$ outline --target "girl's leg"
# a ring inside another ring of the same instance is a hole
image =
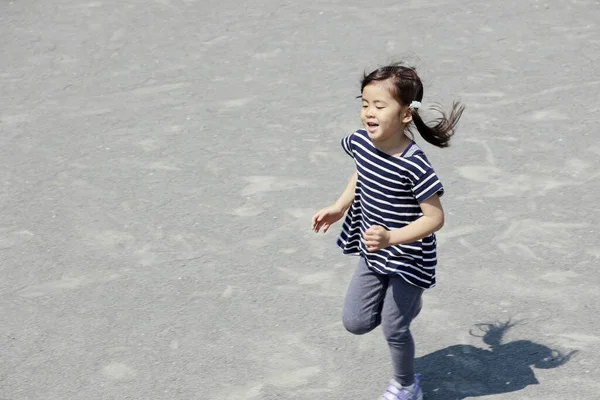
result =
[[[414,377],[415,373],[414,368],[415,346],[409,327],[414,317],[420,312],[422,289],[408,283],[401,276],[390,276],[382,310],[382,329],[389,346],[394,370],[394,379],[403,386],[410,386],[414,381]]]
[[[378,274],[369,269],[364,258],[365,257],[361,257],[349,285],[344,302],[342,315],[343,325],[349,332],[359,335],[367,333],[377,327],[381,321],[381,315],[382,305],[388,284],[388,276]]]

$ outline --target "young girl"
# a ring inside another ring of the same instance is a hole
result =
[[[356,170],[342,194],[334,204],[319,211],[312,217],[312,230],[326,232],[333,223],[346,216],[337,244],[345,254],[360,255],[358,265],[349,285],[343,308],[343,324],[349,332],[360,335],[371,331],[380,324],[389,347],[395,374],[380,399],[397,400],[422,400],[423,394],[419,381],[420,376],[414,372],[415,347],[409,326],[420,311],[422,291],[435,286],[436,246],[435,232],[444,225],[444,215],[440,200],[444,189],[423,151],[410,137],[409,124],[413,123],[424,140],[438,147],[447,147],[464,107],[455,102],[449,116],[440,110],[441,118],[432,126],[427,125],[419,114],[423,93],[423,85],[415,70],[397,63],[376,70],[363,77],[361,88],[362,102],[361,120],[364,128],[344,137],[341,142],[343,149],[354,159]]]

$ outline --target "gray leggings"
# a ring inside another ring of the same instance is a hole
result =
[[[417,316],[421,309],[421,296],[424,290],[406,282],[402,277],[395,275],[381,275],[369,269],[362,255],[349,285],[344,303],[342,318],[344,326],[351,333],[361,335],[371,331],[381,324],[383,333],[388,343],[394,370],[394,379],[404,386],[411,385],[414,381],[414,368],[415,346],[409,327],[413,319]]]

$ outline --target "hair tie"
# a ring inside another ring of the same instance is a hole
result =
[[[409,107],[410,109],[414,110],[418,110],[421,106],[421,102],[417,101],[412,101]]]

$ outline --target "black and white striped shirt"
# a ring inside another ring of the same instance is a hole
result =
[[[363,233],[372,225],[379,225],[389,230],[404,227],[423,215],[419,204],[435,194],[442,195],[445,190],[422,150],[416,143],[412,142],[400,156],[391,156],[375,148],[366,130],[360,130],[343,138],[341,142],[343,148],[354,159],[358,173],[354,200],[346,216],[341,233],[337,241],[344,254],[363,255],[372,269],[383,274],[398,274],[411,284],[427,289],[435,286],[436,248],[436,236],[432,234],[416,242],[393,246],[374,252],[368,252],[362,240]]]

